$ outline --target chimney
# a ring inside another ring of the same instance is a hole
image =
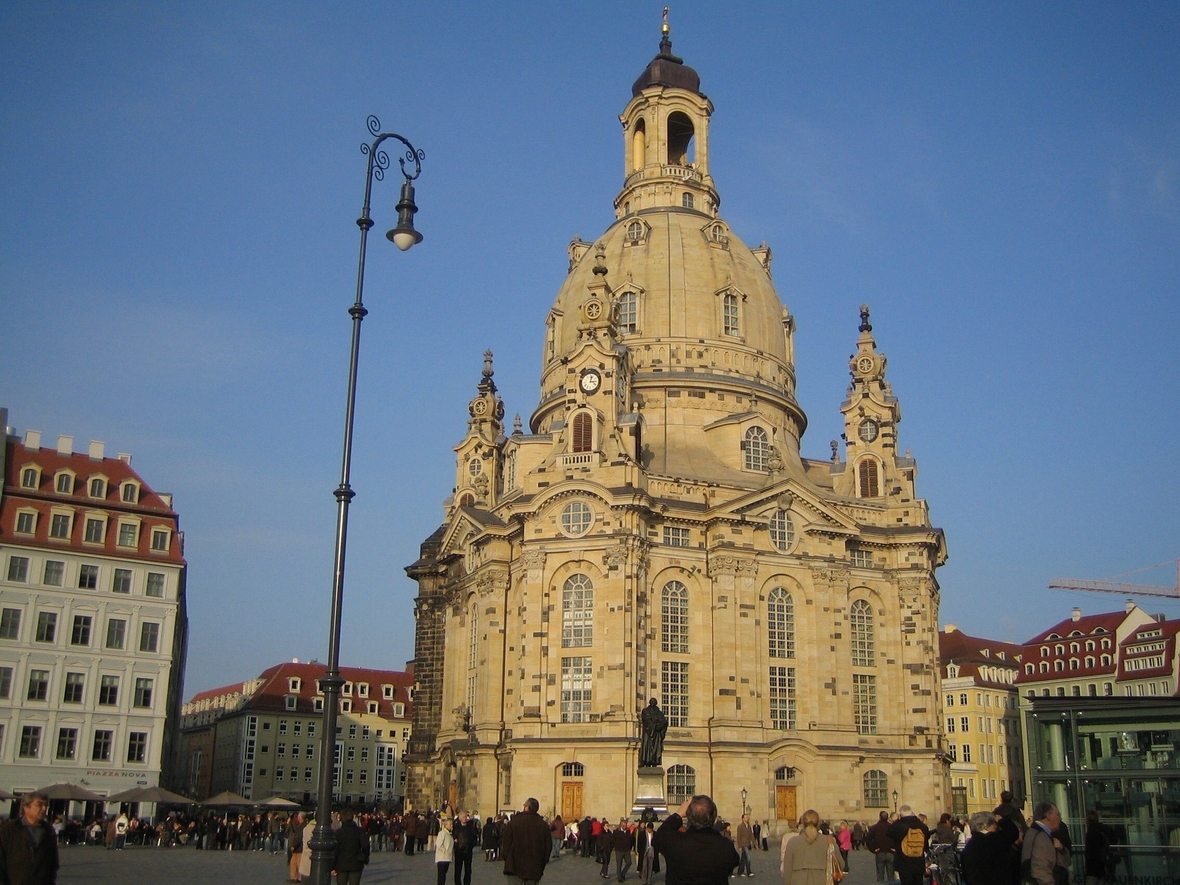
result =
[[[89,459],[99,461],[103,460],[105,447],[104,443],[100,441],[91,440],[88,449]]]
[[[1082,615],[1081,608],[1076,606],[1072,608],[1071,616],[1071,620],[1075,622],[1079,621]]]
[[[1127,599],[1125,605],[1125,611],[1128,615],[1137,607],[1133,599]]]
[[[59,435],[57,442],[57,453],[64,456],[73,455],[73,447],[74,437],[67,435]]]
[[[122,452],[117,455],[117,459],[128,465],[131,465],[132,455],[129,453],[122,453]]]
[[[38,430],[33,430],[31,429],[26,431],[24,442],[24,446],[29,449],[39,449],[41,444],[41,432]]]
[[[957,625],[953,624],[946,624],[943,629],[943,632],[947,634],[955,633],[957,630]]]

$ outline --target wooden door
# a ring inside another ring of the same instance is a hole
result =
[[[793,827],[797,821],[796,786],[776,786],[776,817],[780,820],[785,820]]]
[[[582,818],[583,810],[583,782],[563,782],[562,787],[561,812],[562,817],[565,822],[577,822]]]

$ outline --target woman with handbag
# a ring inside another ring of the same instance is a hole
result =
[[[798,835],[784,837],[780,854],[780,871],[783,876],[784,885],[837,885],[845,876],[845,867],[833,836],[819,834],[820,818],[815,810],[807,810],[800,819],[802,830]]]

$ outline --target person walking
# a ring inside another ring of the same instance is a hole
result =
[[[852,849],[852,832],[848,825],[847,821],[842,820],[838,826],[836,834],[837,846],[841,854],[844,869],[848,869],[849,854]]]
[[[460,811],[452,826],[454,866],[454,885],[471,885],[473,853],[479,841],[480,834],[478,826],[469,816],[466,810]]]
[[[446,885],[447,871],[454,858],[453,820],[444,817],[440,824],[440,829],[436,836],[435,847],[435,860],[437,872],[436,885]]]
[[[499,825],[493,817],[489,815],[482,829],[481,846],[485,853],[485,862],[495,861],[498,850],[499,836]]]
[[[370,842],[368,834],[357,825],[351,808],[343,808],[340,813],[340,826],[335,830],[336,846],[332,868],[337,880],[337,885],[360,885],[362,871],[370,859]]]
[[[735,846],[740,855],[740,859],[737,871],[737,876],[753,877],[750,852],[757,845],[757,834],[750,823],[750,818],[748,814],[743,814],[737,829],[735,839]]]
[[[820,819],[817,811],[808,809],[800,818],[801,832],[794,835],[784,835],[780,851],[780,871],[785,885],[830,885],[836,870],[845,871],[834,837],[820,832]]]
[[[48,798],[43,792],[36,791],[24,794],[21,798],[19,815],[0,824],[0,880],[7,885],[55,885],[60,864],[58,842],[53,828],[45,819],[49,804]]]
[[[654,825],[649,821],[637,828],[636,837],[636,851],[638,858],[638,870],[642,885],[649,885],[655,868],[656,853],[653,845]]]
[[[417,840],[417,830],[419,823],[417,816],[415,812],[411,812],[405,816],[403,821],[404,825],[405,853],[408,856],[413,856]]]
[[[1102,885],[1107,878],[1112,877],[1114,872],[1111,851],[1111,845],[1116,835],[1112,828],[1100,822],[1098,812],[1092,809],[1086,813],[1086,828],[1084,856],[1086,881],[1084,885]]]
[[[894,869],[903,885],[922,885],[925,872],[925,853],[929,840],[929,829],[913,812],[912,808],[907,804],[898,809],[899,819],[892,824],[887,831],[889,836],[898,845],[894,857]]]
[[[551,845],[548,826],[538,813],[540,803],[530,796],[525,802],[522,810],[510,818],[501,835],[500,848],[503,865],[503,873],[508,879],[509,885],[534,885],[541,880],[551,853]]]
[[[632,853],[634,849],[634,837],[628,827],[625,817],[619,823],[613,834],[612,845],[616,860],[616,870],[618,882],[623,882],[632,863]]]
[[[716,831],[717,809],[712,799],[706,795],[698,795],[685,800],[676,811],[668,815],[655,833],[652,841],[656,851],[664,856],[666,863],[666,882],[672,885],[727,885],[730,875],[738,865],[740,858],[732,842]],[[682,824],[687,827],[681,832]]]
[[[1039,802],[1034,809],[1034,821],[1025,834],[1021,856],[1022,867],[1027,868],[1029,880],[1036,885],[1065,885],[1069,882],[1070,850],[1053,834],[1061,825],[1061,815],[1056,805],[1049,802]]]
[[[600,877],[604,879],[609,879],[610,861],[613,848],[613,841],[614,835],[609,821],[604,818],[602,822],[602,829],[597,839],[598,855],[601,864]]]
[[[552,854],[551,859],[556,860],[560,858],[560,851],[565,835],[565,824],[560,814],[559,814],[550,822],[549,827],[552,844]]]
[[[892,882],[893,878],[894,857],[897,847],[896,843],[889,837],[888,832],[890,825],[888,811],[881,811],[877,822],[868,828],[866,834],[865,845],[874,856],[876,871],[876,883]]]
[[[287,825],[288,883],[300,883],[299,868],[304,848],[303,839],[303,820],[301,812],[297,812],[289,818]]]

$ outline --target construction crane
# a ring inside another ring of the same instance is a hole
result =
[[[1085,580],[1062,578],[1053,578],[1047,586],[1052,589],[1105,592],[1114,593],[1126,596],[1142,596],[1180,599],[1180,559],[1168,561],[1113,577],[1117,578],[1158,569],[1174,562],[1177,567],[1177,576],[1176,585],[1172,587],[1118,582],[1111,580]]]

